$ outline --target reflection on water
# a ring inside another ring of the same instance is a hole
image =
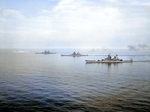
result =
[[[5,112],[5,111],[14,112],[33,112],[37,111],[41,112],[58,111],[64,112],[68,111],[74,111],[72,112],[81,111],[99,112],[110,111],[121,111],[126,112],[130,111],[137,112],[146,112],[150,111],[150,68],[149,70],[150,63],[145,63],[141,62],[135,63],[114,63],[86,64],[85,61],[88,57],[94,59],[98,58],[97,56],[81,57],[62,57],[58,54],[48,55],[37,55],[33,53],[20,53],[4,52],[0,54],[0,111]],[[150,56],[141,56],[138,58],[149,60]],[[132,59],[139,59],[136,57],[132,56]]]

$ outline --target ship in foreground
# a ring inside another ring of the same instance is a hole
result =
[[[71,56],[76,57],[85,56],[89,56],[87,55],[82,55],[78,52],[79,53],[73,52],[72,54],[66,55],[60,55],[63,56]]]
[[[107,58],[100,60],[85,60],[87,64],[88,63],[132,63],[133,62],[132,58],[131,60],[126,60],[120,59],[119,60],[118,55],[114,56],[114,58],[111,58],[110,53]]]
[[[45,51],[43,52],[37,52],[34,54],[57,54],[55,52]]]

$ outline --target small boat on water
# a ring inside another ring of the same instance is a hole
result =
[[[28,51],[20,50],[18,51],[13,51],[13,53],[30,53]]]
[[[37,52],[34,54],[57,54],[55,52],[45,51],[43,52]]]
[[[72,54],[66,55],[60,55],[63,56],[71,56],[76,57],[85,56],[89,56],[87,55],[82,55],[78,52],[79,53],[73,52]]]
[[[87,64],[88,63],[132,63],[133,62],[132,58],[131,60],[126,60],[120,59],[119,60],[118,55],[114,56],[114,58],[111,58],[110,53],[107,58],[100,60],[85,60]]]

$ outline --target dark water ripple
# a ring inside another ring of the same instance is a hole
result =
[[[50,55],[35,55],[34,53],[18,54],[8,53],[0,54],[0,112],[56,112],[114,112],[118,111],[125,112],[146,112],[150,111],[150,68],[149,70],[150,63],[146,63],[140,62],[136,63],[108,64],[85,64],[86,57],[75,58],[71,57],[62,57],[58,54]],[[140,58],[132,56],[132,59],[136,58],[138,60],[144,59],[149,61],[150,56],[144,56],[145,57],[140,56]],[[94,56],[90,58],[97,58]]]

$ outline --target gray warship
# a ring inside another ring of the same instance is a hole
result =
[[[79,53],[73,52],[72,54],[66,55],[60,55],[63,56],[71,56],[76,57],[85,56],[89,56],[87,55],[82,55],[78,52]]]
[[[55,52],[45,51],[43,52],[37,52],[34,54],[57,54]]]
[[[132,58],[131,60],[126,60],[120,59],[119,60],[118,55],[114,56],[114,58],[111,58],[111,57],[110,53],[107,58],[100,60],[85,60],[87,64],[88,63],[132,63],[133,62]]]

